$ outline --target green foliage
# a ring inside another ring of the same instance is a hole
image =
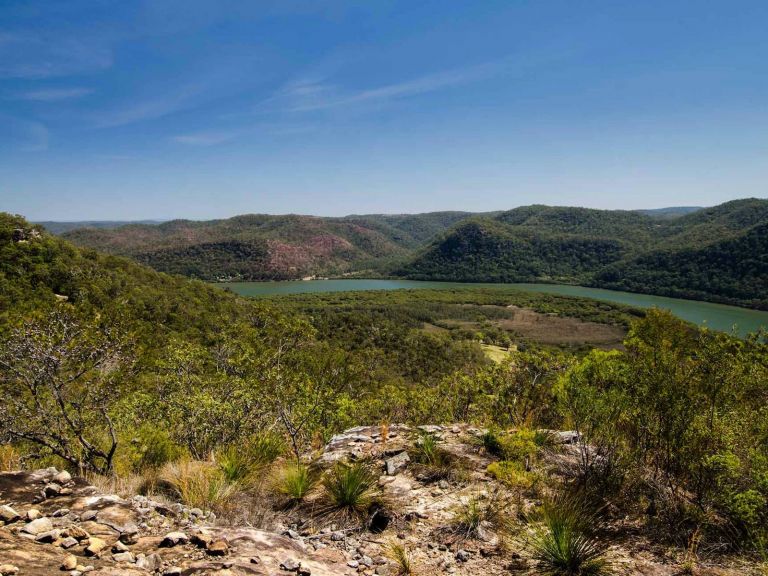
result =
[[[146,423],[138,429],[135,435],[130,441],[131,448],[130,457],[132,470],[137,473],[144,473],[162,468],[166,464],[179,459],[185,455],[184,449],[172,440],[167,430]]]
[[[536,481],[536,475],[530,472],[526,471],[524,464],[517,461],[513,461],[501,460],[503,461],[493,462],[488,466],[487,471],[490,474],[497,480],[501,482],[511,489],[530,490]]]
[[[298,503],[304,500],[315,485],[317,480],[316,474],[308,467],[302,464],[291,463],[293,464],[285,464],[277,473],[274,483],[274,488],[277,493],[287,498],[290,504]]]
[[[362,517],[368,512],[372,505],[380,499],[380,493],[377,482],[377,475],[366,462],[357,462],[352,464],[338,463],[322,478],[323,496],[326,512],[338,512],[347,517]]]
[[[606,545],[591,534],[599,523],[599,518],[587,508],[583,502],[573,497],[561,496],[544,504],[534,534],[529,543],[534,559],[538,561],[540,570],[545,574],[553,576],[598,576],[610,573],[605,557]]]
[[[285,444],[281,437],[273,433],[266,432],[237,445],[233,445],[217,452],[215,458],[226,479],[230,482],[244,484],[253,484],[260,478],[265,468],[277,459],[285,450]]]

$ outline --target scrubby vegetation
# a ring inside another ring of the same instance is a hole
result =
[[[546,501],[557,493],[575,494],[590,510],[601,510],[607,520],[632,518],[637,533],[677,551],[732,552],[758,557],[768,540],[768,346],[765,333],[743,339],[694,327],[663,311],[638,312],[582,300],[507,291],[437,291],[309,296],[266,301],[249,301],[203,284],[160,274],[128,261],[79,249],[36,230],[19,217],[0,216],[0,393],[0,467],[56,465],[95,476],[142,477],[146,489],[220,514],[238,516],[246,506],[299,510],[363,521],[382,503],[377,471],[364,460],[321,466],[313,455],[334,434],[358,424],[380,427],[385,442],[389,423],[434,424],[464,422],[486,431],[465,449],[484,461],[478,472],[495,478],[508,494],[492,501],[481,497],[458,510],[454,530],[474,539],[487,523],[516,534],[535,533],[532,545],[540,564],[554,574],[596,574],[603,569],[605,534],[574,522],[575,512],[556,498],[537,517],[524,508],[523,494]],[[612,350],[546,345],[492,325],[507,314],[509,305],[620,326],[628,331],[622,345]],[[427,482],[461,485],[469,480],[460,469],[476,461],[446,450],[438,437],[426,433],[409,449],[412,469]],[[556,450],[552,430],[572,430],[573,442],[559,477],[549,476],[548,460]],[[510,354],[499,363],[488,360],[479,344],[504,339]],[[472,322],[471,329],[427,330],[449,319]]]

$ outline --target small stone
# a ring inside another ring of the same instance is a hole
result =
[[[125,544],[135,544],[138,540],[139,535],[139,531],[138,527],[134,524],[130,524],[125,526],[119,537],[119,541]]]
[[[104,550],[107,546],[107,542],[102,539],[97,537],[91,536],[88,541],[88,545],[85,550],[85,554],[88,556],[95,556]]]
[[[21,515],[8,505],[4,505],[0,507],[0,519],[7,524],[12,523],[20,519]]]
[[[41,543],[51,543],[55,541],[59,538],[60,534],[59,530],[54,529],[50,531],[40,533],[36,535],[35,541]]]
[[[61,566],[61,570],[76,570],[78,563],[77,557],[69,553],[65,558]]]
[[[181,568],[175,566],[167,568],[163,572],[163,576],[179,576],[183,573],[182,572]]]
[[[191,543],[201,548],[207,548],[213,541],[213,535],[200,531],[192,534],[190,539]]]
[[[465,562],[469,560],[471,556],[471,555],[468,551],[461,549],[457,551],[456,555],[456,559],[461,562]]]
[[[78,526],[68,526],[64,531],[63,534],[69,537],[71,537],[79,541],[84,540],[90,537],[87,531]]]
[[[58,509],[51,514],[51,516],[57,518],[65,516],[69,514],[70,510],[67,508],[60,508],[62,509]]]
[[[301,565],[299,562],[292,558],[289,558],[280,563],[280,568],[285,571],[293,572],[297,572]]]
[[[9,564],[2,564],[0,567],[0,576],[11,576],[15,575],[19,573],[19,568],[13,565]]]
[[[309,567],[304,566],[300,566],[297,571],[298,576],[311,576],[311,571]]]
[[[129,548],[123,543],[119,541],[117,541],[112,547],[112,549],[111,549],[113,553],[119,553],[128,552]]]
[[[66,537],[59,542],[59,546],[65,549],[68,549],[78,545],[78,541],[74,538],[72,537]]]
[[[34,508],[30,508],[27,512],[26,516],[29,521],[33,521],[37,519],[42,517],[41,513],[38,509]]]
[[[356,560],[350,560],[347,562],[347,566],[348,566],[351,568],[358,568],[359,566],[359,562]]]
[[[187,544],[189,541],[189,537],[183,532],[177,531],[167,533],[160,544],[161,547],[173,547],[180,544]]]
[[[97,511],[95,510],[89,510],[84,512],[81,516],[81,521],[85,522],[95,520],[97,516]]]
[[[294,530],[290,529],[283,532],[283,535],[285,535],[295,540],[300,538],[300,534]]]
[[[406,466],[410,459],[407,452],[404,451],[386,460],[385,463],[386,471],[387,475],[392,476],[396,474],[401,469]]]
[[[53,482],[58,484],[63,485],[67,484],[72,481],[72,477],[70,473],[66,471],[61,471],[53,477]]]
[[[122,553],[113,554],[112,558],[115,562],[122,563],[134,563],[135,559],[134,555],[130,552],[120,552]]]
[[[44,495],[48,498],[54,497],[58,495],[62,492],[62,486],[54,482],[46,485],[43,491]]]
[[[340,532],[333,532],[331,535],[331,540],[334,541],[343,541],[344,539],[344,534]]]
[[[214,556],[225,556],[229,550],[229,546],[225,540],[216,540],[207,546],[207,554]]]
[[[199,508],[193,508],[189,510],[189,514],[192,516],[198,517],[202,517],[205,513]]]
[[[139,554],[136,558],[136,567],[142,569],[146,570],[151,573],[155,572],[159,567],[161,563],[161,560],[158,554],[148,554],[150,555]]]
[[[48,518],[40,517],[24,525],[21,530],[26,533],[36,536],[45,532],[50,532],[53,528],[52,521]]]

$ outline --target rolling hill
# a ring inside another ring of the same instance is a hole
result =
[[[744,199],[670,218],[636,212],[541,206],[522,207],[490,217],[476,218],[460,223],[427,246],[408,263],[394,271],[397,275],[413,279],[483,282],[545,282],[568,283],[721,302],[768,309],[768,200]]]
[[[208,280],[249,280],[292,279],[315,275],[336,275],[354,271],[381,267],[385,263],[408,257],[410,253],[440,232],[471,214],[461,212],[441,212],[415,215],[366,215],[332,218],[295,215],[276,216],[266,215],[245,215],[223,220],[200,221],[176,220],[156,225],[132,224],[112,229],[83,228],[64,233],[65,238],[79,245],[133,258],[158,270]]]

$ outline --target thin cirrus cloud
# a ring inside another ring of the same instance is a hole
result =
[[[51,35],[23,32],[0,32],[0,78],[40,79],[98,72],[110,68],[113,64],[112,51],[96,42],[67,36]]]
[[[383,103],[397,99],[411,97],[484,80],[509,71],[514,67],[508,58],[458,69],[429,74],[405,81],[356,91],[342,90],[324,81],[305,79],[290,83],[265,102],[265,104],[277,104],[289,112],[308,112],[360,105]]]
[[[84,97],[93,93],[93,89],[78,87],[73,88],[56,88],[33,90],[21,93],[15,96],[16,99],[22,100],[42,102],[55,102],[80,98]]]
[[[232,140],[239,135],[235,132],[228,132],[213,131],[209,132],[199,132],[179,135],[172,137],[173,141],[184,145],[204,147],[217,145]]]

